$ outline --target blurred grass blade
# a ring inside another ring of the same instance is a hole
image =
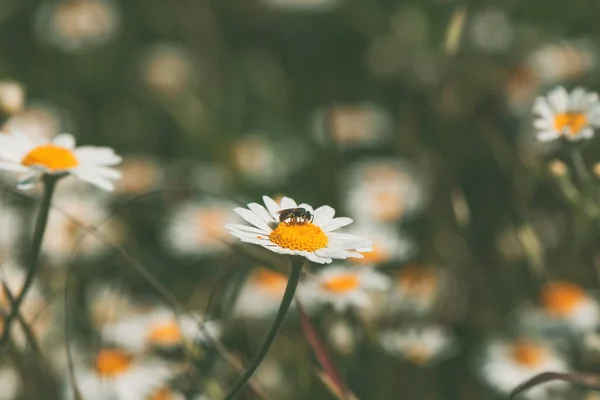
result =
[[[346,400],[357,399],[349,390],[328,353],[326,347],[319,337],[313,324],[301,305],[300,301],[296,299],[296,303],[300,317],[303,331],[306,338],[314,352],[320,364],[323,369],[324,373],[319,375],[323,381],[339,399]]]
[[[444,50],[447,55],[451,55],[455,54],[458,49],[462,36],[464,29],[466,19],[467,11],[466,7],[463,6],[456,9],[453,13],[448,24],[445,37],[445,41]]]
[[[554,380],[559,380],[586,387],[586,388],[600,391],[600,376],[591,374],[573,373],[547,372],[535,376],[517,387],[512,393],[509,400],[517,399],[519,395],[536,386]]]

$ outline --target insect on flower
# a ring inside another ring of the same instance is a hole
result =
[[[277,212],[277,215],[279,215],[279,221],[282,223],[289,221],[288,224],[303,224],[307,222],[312,222],[314,218],[313,214],[308,210],[304,208],[300,207],[292,208],[283,209]]]

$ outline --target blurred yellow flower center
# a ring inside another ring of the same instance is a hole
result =
[[[96,357],[96,369],[99,375],[106,377],[114,377],[128,370],[132,363],[132,357],[124,352],[116,349],[108,349],[104,350],[100,350]]]
[[[427,363],[427,362],[431,357],[431,350],[427,346],[423,345],[414,345],[406,350],[406,355],[407,359],[413,363],[417,365],[421,366]]]
[[[351,291],[355,289],[359,286],[360,282],[359,277],[355,274],[341,274],[336,276],[331,277],[323,282],[321,284],[324,290],[335,293],[342,293]]]
[[[272,242],[283,248],[299,251],[313,252],[326,247],[328,243],[328,236],[318,226],[309,222],[307,223],[293,224],[281,223],[270,233],[269,237]]]
[[[200,241],[219,241],[225,234],[224,226],[231,217],[229,211],[222,208],[214,207],[209,207],[198,210],[195,217],[198,229],[197,234]]]
[[[371,247],[374,249],[370,252],[359,253],[364,256],[361,258],[352,258],[348,260],[351,262],[361,264],[376,264],[386,262],[389,258],[389,252],[384,250],[383,246],[379,245],[374,241]]]
[[[148,336],[148,341],[153,344],[158,345],[171,345],[179,343],[181,340],[181,331],[179,327],[175,321],[163,324],[162,324],[155,327],[151,330]]]
[[[557,316],[565,316],[571,313],[575,307],[585,300],[586,294],[584,290],[575,283],[558,281],[546,284],[542,289],[541,298],[541,305],[549,312]]]
[[[398,275],[398,283],[399,288],[402,292],[414,295],[425,295],[425,296],[433,294],[436,290],[438,286],[438,280],[436,274],[429,268],[420,267],[415,265],[411,265],[402,269]]]
[[[276,295],[283,294],[284,291],[287,284],[287,277],[284,275],[274,271],[264,268],[260,268],[254,272],[251,277],[251,280],[255,283],[262,289],[266,290],[268,292]]]
[[[25,155],[21,162],[25,166],[42,166],[51,171],[67,170],[78,166],[79,162],[74,154],[71,150],[55,145],[49,144],[47,145],[38,146]]]
[[[544,361],[547,355],[547,351],[542,347],[531,342],[526,340],[520,340],[512,345],[511,352],[512,356],[516,363],[522,366],[529,367],[535,367]]]
[[[405,209],[403,199],[397,194],[386,190],[379,192],[374,195],[376,214],[377,212],[377,218],[383,220],[395,220],[400,218],[403,214]]]
[[[568,134],[574,135],[579,133],[587,124],[587,118],[585,114],[576,112],[569,112],[565,113],[560,113],[555,116],[554,123],[556,130],[557,130],[563,133],[566,129]]]
[[[173,400],[174,398],[171,392],[168,388],[161,388],[156,391],[150,396],[149,400]]]

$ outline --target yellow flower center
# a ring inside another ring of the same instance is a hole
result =
[[[378,219],[387,221],[399,219],[405,213],[405,208],[404,199],[397,193],[396,193],[385,190],[384,191],[380,191],[374,194],[374,200],[375,204],[376,216]]]
[[[287,277],[284,275],[274,271],[264,268],[258,268],[252,275],[250,279],[262,289],[274,295],[282,295],[285,290],[287,283]]]
[[[431,357],[432,354],[430,349],[426,346],[422,344],[416,344],[406,350],[406,358],[413,363],[417,365],[421,366],[427,363]]]
[[[197,237],[200,242],[219,242],[220,240],[225,234],[224,226],[231,217],[230,213],[226,210],[216,207],[209,207],[200,209],[196,213],[195,218],[197,225]]]
[[[377,264],[382,263],[389,260],[390,255],[388,251],[382,246],[376,242],[373,242],[372,246],[371,246],[373,250],[370,252],[359,253],[363,255],[363,258],[353,258],[349,259],[350,262],[360,264]]]
[[[100,350],[96,357],[96,369],[99,375],[106,377],[114,377],[128,370],[132,363],[132,357],[121,350],[113,349],[103,349],[105,350]]]
[[[68,170],[78,166],[79,162],[73,152],[69,149],[51,144],[37,146],[24,156],[21,162],[23,166],[43,166],[52,171]]]
[[[355,274],[348,273],[331,277],[321,283],[322,288],[327,291],[338,294],[348,292],[354,290],[359,286],[360,282],[359,277]]]
[[[585,114],[577,112],[568,112],[566,113],[561,113],[556,115],[554,119],[554,123],[556,130],[562,132],[566,132],[571,135],[575,135],[579,133],[587,124],[587,118]]]
[[[165,346],[174,345],[178,344],[181,340],[181,330],[174,320],[173,322],[162,324],[155,327],[151,330],[148,336],[148,340],[151,344],[156,345],[160,345]]]
[[[174,398],[171,392],[168,388],[164,387],[160,388],[153,393],[150,397],[149,400],[173,400]]]
[[[272,242],[283,248],[299,251],[313,252],[326,247],[328,243],[328,236],[318,226],[309,222],[307,223],[295,224],[281,223],[270,233],[269,237]]]
[[[533,368],[541,364],[547,358],[547,351],[543,347],[531,342],[527,340],[520,340],[512,345],[511,354],[516,363],[522,366]]]
[[[541,304],[548,312],[556,316],[566,316],[572,312],[586,297],[585,291],[577,285],[570,282],[559,281],[546,284],[542,289],[541,298]]]

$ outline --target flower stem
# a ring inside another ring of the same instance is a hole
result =
[[[5,344],[9,336],[11,324],[19,312],[20,307],[24,299],[32,285],[38,269],[40,251],[45,232],[52,199],[56,184],[63,175],[44,175],[43,179],[44,187],[43,197],[39,206],[33,236],[32,244],[28,262],[28,270],[24,284],[19,294],[12,305],[11,309],[4,322],[4,327],[0,341],[0,348]]]
[[[295,293],[300,279],[304,259],[299,257],[293,257],[291,260],[291,269],[287,285],[277,313],[264,342],[258,353],[253,360],[251,364],[243,375],[229,392],[224,400],[233,400],[245,386],[254,373],[260,365],[274,341],[294,298]]]

